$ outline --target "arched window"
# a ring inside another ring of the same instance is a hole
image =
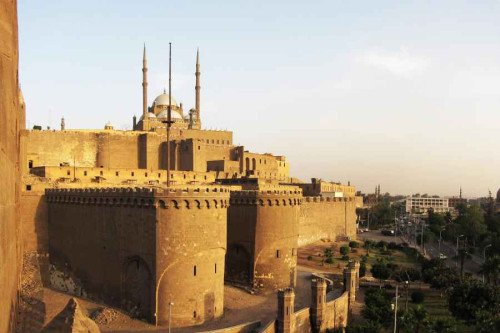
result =
[[[250,159],[247,157],[245,161],[245,170],[250,170]]]
[[[252,170],[256,170],[256,160],[254,157],[252,160]]]

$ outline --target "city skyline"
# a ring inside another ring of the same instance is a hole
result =
[[[382,191],[397,194],[424,193],[457,196],[461,185],[465,197],[486,196],[490,189],[494,194],[500,183],[500,141],[496,139],[500,128],[500,96],[496,88],[500,83],[500,46],[495,43],[500,35],[500,27],[495,23],[500,13],[499,1],[484,1],[472,4],[445,1],[438,5],[383,2],[363,6],[319,1],[312,5],[296,2],[251,5],[238,3],[220,5],[149,2],[146,6],[130,2],[100,4],[101,12],[93,12],[93,5],[52,2],[36,5],[21,1],[19,7],[20,45],[20,80],[27,106],[28,126],[36,124],[58,128],[60,117],[65,116],[67,128],[102,128],[108,120],[118,128],[132,125],[132,115],[141,115],[141,60],[143,42],[147,45],[150,77],[149,104],[167,86],[168,41],[174,44],[173,96],[190,108],[194,106],[194,68],[197,46],[201,53],[201,104],[205,128],[219,128],[235,131],[234,141],[259,152],[272,152],[286,156],[291,163],[291,174],[307,181],[310,176],[351,183],[364,192],[372,192],[376,185],[382,184]]]

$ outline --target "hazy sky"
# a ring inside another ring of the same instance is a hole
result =
[[[201,48],[202,91],[201,111],[204,127],[233,130],[235,144],[244,145],[252,151],[285,155],[291,163],[291,174],[307,181],[311,177],[345,182],[349,180],[361,190],[371,192],[378,183],[384,192],[454,195],[462,185],[465,196],[484,196],[500,187],[500,0],[470,1],[193,1],[19,1],[20,61],[20,79],[27,106],[27,125],[42,124],[58,128],[61,116],[65,116],[67,128],[101,128],[109,120],[118,128],[131,128],[133,114],[140,115],[142,107],[141,66],[143,41],[147,44],[149,72],[149,103],[162,91],[168,80],[168,41],[173,42],[173,96],[188,109],[194,105],[194,71],[196,48]]]

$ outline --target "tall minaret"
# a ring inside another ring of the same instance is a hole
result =
[[[147,119],[147,111],[148,113],[147,106],[147,85],[148,87],[147,78],[147,68],[146,49],[145,45],[144,43],[143,56],[143,66],[142,70],[143,74],[143,80],[142,84],[143,88],[143,120]]]
[[[196,83],[195,90],[196,94],[195,103],[196,116],[197,126],[201,128],[200,109],[200,91],[201,87],[200,82],[200,72],[199,53],[199,49],[197,49],[196,68],[195,77],[196,75]]]

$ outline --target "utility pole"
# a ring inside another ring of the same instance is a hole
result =
[[[166,125],[167,129],[167,189],[170,185],[170,130],[172,122],[171,117],[171,95],[172,97],[171,88],[171,83],[172,79],[171,74],[171,48],[172,44],[173,43],[169,42],[169,101],[167,117]]]
[[[486,250],[487,248],[492,246],[492,244],[489,244],[485,246],[483,250],[483,264],[485,263],[486,259]],[[482,281],[484,284],[485,280],[485,276],[483,272],[482,277]]]
[[[422,228],[421,233],[421,246],[424,256],[425,256],[426,252],[425,254],[424,239],[424,227],[425,223],[422,219],[421,221]]]
[[[392,332],[396,333],[397,331],[397,320],[398,302],[398,285],[396,285],[395,303],[394,310],[394,331]]]

